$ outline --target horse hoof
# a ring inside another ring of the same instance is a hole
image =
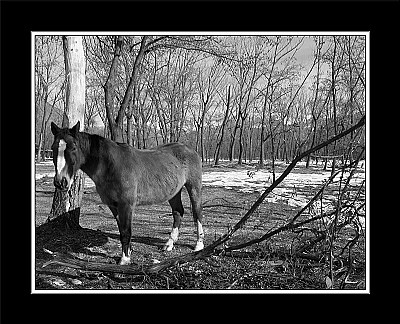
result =
[[[171,245],[170,245],[166,243],[163,248],[163,251],[168,251],[166,252],[172,251],[173,247],[172,243]]]
[[[202,250],[204,247],[204,246],[203,242],[197,242],[195,247],[194,250],[195,252],[198,251]]]
[[[127,265],[131,264],[131,261],[130,257],[122,256],[120,261],[119,264],[120,265]]]
[[[168,240],[163,247],[163,251],[172,251],[174,243],[172,239],[168,239]]]

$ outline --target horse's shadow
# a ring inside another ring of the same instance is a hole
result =
[[[156,247],[157,249],[162,250],[167,240],[167,235],[164,239],[154,237],[146,236],[138,236],[132,235],[131,242],[134,243],[139,243]],[[183,243],[178,240],[174,245],[188,248],[193,249],[193,246],[189,244]]]
[[[36,227],[35,232],[35,260],[40,263],[48,261],[52,258],[50,254],[45,251],[58,252],[67,254],[72,253],[81,253],[86,256],[102,260],[102,262],[113,261],[118,262],[120,254],[119,234],[86,228],[82,228],[74,230],[70,230],[60,229],[49,222]],[[155,247],[159,250],[163,249],[166,239],[148,236],[132,235],[131,241],[133,250],[135,249],[134,244],[137,243]],[[110,251],[110,248],[104,249],[104,246],[108,243],[110,239],[117,241],[115,248]],[[191,245],[179,241],[174,245],[178,246],[193,249]],[[99,249],[93,248],[98,246]]]
[[[138,243],[153,246],[159,249],[163,249],[162,248],[165,243],[165,240],[159,238],[147,236],[132,235],[131,239],[131,243]]]

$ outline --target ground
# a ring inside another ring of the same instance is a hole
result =
[[[294,256],[291,251],[320,232],[327,223],[322,221],[309,224],[308,231],[285,231],[267,240],[232,253],[226,253],[172,267],[157,275],[118,275],[107,273],[79,270],[59,265],[42,266],[52,258],[45,250],[62,252],[90,262],[117,263],[120,256],[121,247],[116,222],[107,207],[102,204],[92,181],[87,178],[84,191],[80,222],[83,230],[71,231],[61,231],[46,223],[51,206],[54,189],[53,185],[54,167],[50,161],[35,165],[35,286],[36,290],[59,289],[210,289],[214,290],[227,289],[325,289],[330,287],[328,275],[330,269],[325,259],[301,258]],[[238,165],[224,162],[219,167],[203,166],[203,205],[206,246],[225,233],[236,224],[259,196],[272,181],[271,168],[259,169],[253,164]],[[287,223],[330,176],[330,170],[324,171],[321,165],[306,168],[301,162],[277,189],[267,198],[256,212],[227,244],[231,246],[256,238]],[[162,252],[162,246],[168,238],[172,225],[172,218],[168,203],[138,208],[133,220],[132,259],[137,265],[150,265],[172,257],[192,252],[195,244],[196,236],[187,193],[183,191],[182,197],[185,213],[178,241],[171,252]],[[331,267],[337,277],[332,288],[365,289],[365,224],[361,218],[362,235],[352,245],[350,262],[352,266],[346,268],[339,257]],[[354,236],[351,226],[343,229],[337,239],[336,251],[348,249],[349,243]],[[334,186],[313,207],[317,209],[328,208],[334,204],[339,188]],[[352,181],[355,188],[365,180],[365,169],[359,168]],[[277,178],[287,165],[279,162],[276,172]],[[324,247],[322,241],[312,252]]]

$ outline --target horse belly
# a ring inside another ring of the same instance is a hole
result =
[[[137,198],[137,205],[148,205],[166,202],[176,195],[181,189],[185,183],[185,178],[183,174],[168,173],[156,176],[158,175],[153,175],[152,181],[143,181],[138,183]]]

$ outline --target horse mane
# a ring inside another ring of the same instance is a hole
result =
[[[77,141],[80,148],[85,158],[85,160],[82,166],[84,168],[88,168],[93,167],[98,164],[99,159],[100,155],[100,148],[101,142],[106,139],[101,136],[84,132],[79,132],[76,136]]]

